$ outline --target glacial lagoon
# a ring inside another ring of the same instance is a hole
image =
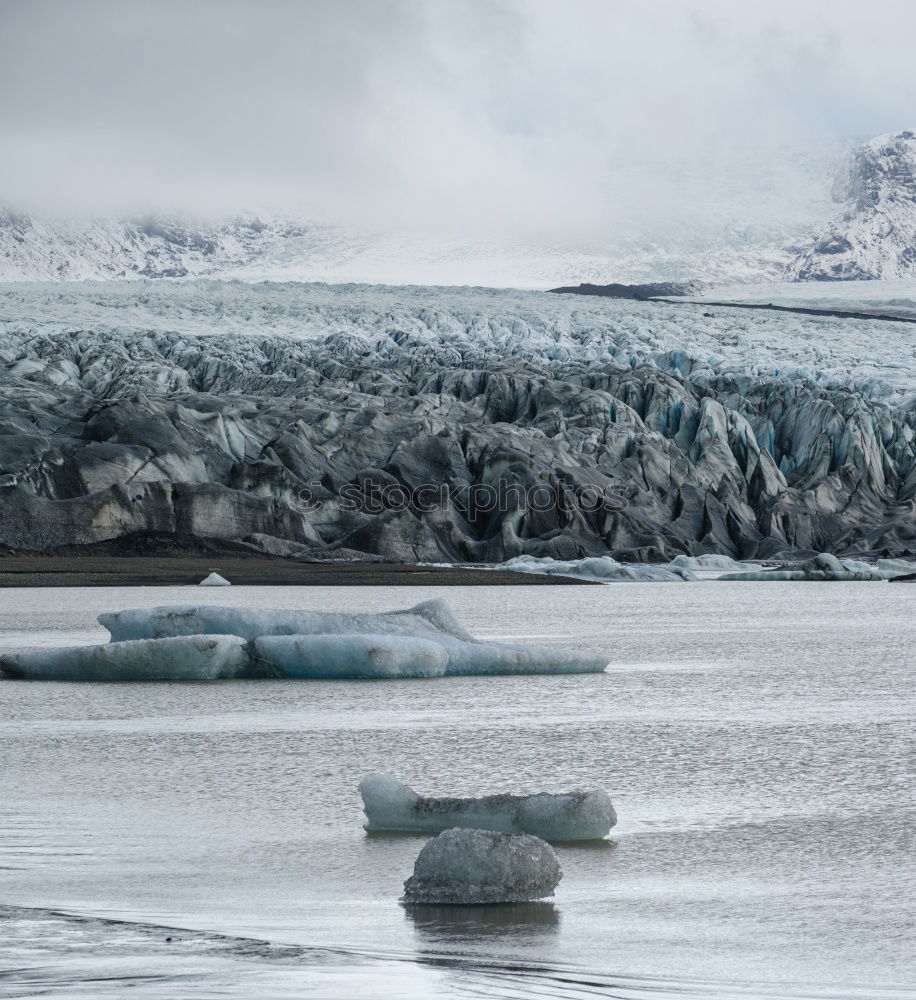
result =
[[[912,996],[913,798],[915,587],[882,583],[707,583],[602,587],[352,588],[236,587],[207,591],[207,604],[376,613],[443,596],[469,630],[481,638],[609,653],[607,672],[573,676],[448,677],[428,680],[91,684],[0,681],[0,864],[1,873],[0,997],[37,989],[54,996],[137,997],[272,996],[464,996],[771,997],[896,997]],[[552,902],[513,906],[404,908],[398,901],[425,837],[366,833],[358,783],[370,772],[393,773],[427,796],[606,788],[619,819],[605,842],[556,846],[564,876]],[[3,590],[0,606],[0,649],[105,642],[95,617],[104,611],[200,601],[192,588]]]

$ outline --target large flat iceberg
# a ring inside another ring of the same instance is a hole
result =
[[[413,875],[404,883],[406,903],[472,904],[531,901],[551,896],[562,878],[562,871],[555,853],[543,840],[529,835],[500,833],[476,829],[449,829],[424,845],[415,863]]]
[[[605,837],[616,822],[617,817],[609,796],[602,790],[554,794],[542,793],[527,795],[498,794],[478,798],[422,797],[407,785],[389,776],[376,774],[366,777],[359,786],[367,819],[366,829],[372,831],[440,832],[452,828],[470,828],[506,833],[527,833],[550,841],[574,841],[595,840]]]
[[[234,635],[194,635],[153,640],[139,640],[87,646],[14,651],[0,656],[0,672],[8,677],[28,680],[109,682],[116,681],[203,681],[244,677],[251,673],[246,641]]]
[[[100,615],[98,621],[111,631],[111,643],[102,646],[61,648],[9,654],[0,660],[5,676],[68,680],[205,680],[237,677],[353,679],[425,678],[460,675],[598,673],[606,669],[608,656],[568,649],[495,644],[474,639],[458,624],[446,602],[434,599],[405,610],[376,614],[359,614],[205,606],[187,606],[129,610]]]
[[[234,634],[253,642],[253,655],[270,675],[286,677],[360,679],[498,674],[600,673],[607,665],[609,657],[570,649],[498,644],[476,640],[457,621],[447,603],[436,598],[408,609],[377,614],[351,614],[290,610],[272,610],[215,606],[183,606],[128,610],[99,616],[99,622],[112,633],[112,642],[187,634]],[[267,641],[270,636],[283,641]]]

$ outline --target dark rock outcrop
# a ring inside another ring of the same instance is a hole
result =
[[[625,284],[613,283],[600,285],[588,283],[582,283],[576,286],[569,286],[550,289],[550,293],[589,295],[643,301],[647,301],[653,298],[684,296],[698,293],[704,286],[703,282],[666,282],[642,284]]]

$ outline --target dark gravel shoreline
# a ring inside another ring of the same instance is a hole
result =
[[[378,563],[311,563],[288,559],[253,556],[200,556],[196,557],[156,556],[66,556],[11,555],[0,558],[0,587],[66,587],[195,585],[214,570],[236,585],[399,586],[594,585],[587,581],[495,570],[491,571],[465,566],[447,567]]]

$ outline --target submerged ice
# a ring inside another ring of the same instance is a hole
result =
[[[531,901],[551,896],[562,878],[562,871],[555,853],[542,839],[525,834],[495,832],[477,829],[448,829],[426,844],[416,860],[413,874],[404,884],[406,903],[472,904]]]
[[[112,633],[109,645],[23,652],[0,657],[0,667],[7,676],[67,680],[209,680],[236,677],[355,679],[424,678],[456,675],[592,673],[604,671],[609,657],[570,649],[497,644],[476,640],[462,628],[444,601],[434,599],[404,610],[377,614],[347,614],[207,606],[188,606],[135,609],[100,615],[98,621]]]
[[[478,798],[422,797],[407,785],[388,775],[369,775],[359,786],[367,819],[366,830],[438,832],[453,828],[470,828],[506,833],[524,833],[555,841],[576,841],[602,839],[616,823],[616,814],[609,796],[602,790],[554,794],[542,793],[527,795],[498,794]]]

